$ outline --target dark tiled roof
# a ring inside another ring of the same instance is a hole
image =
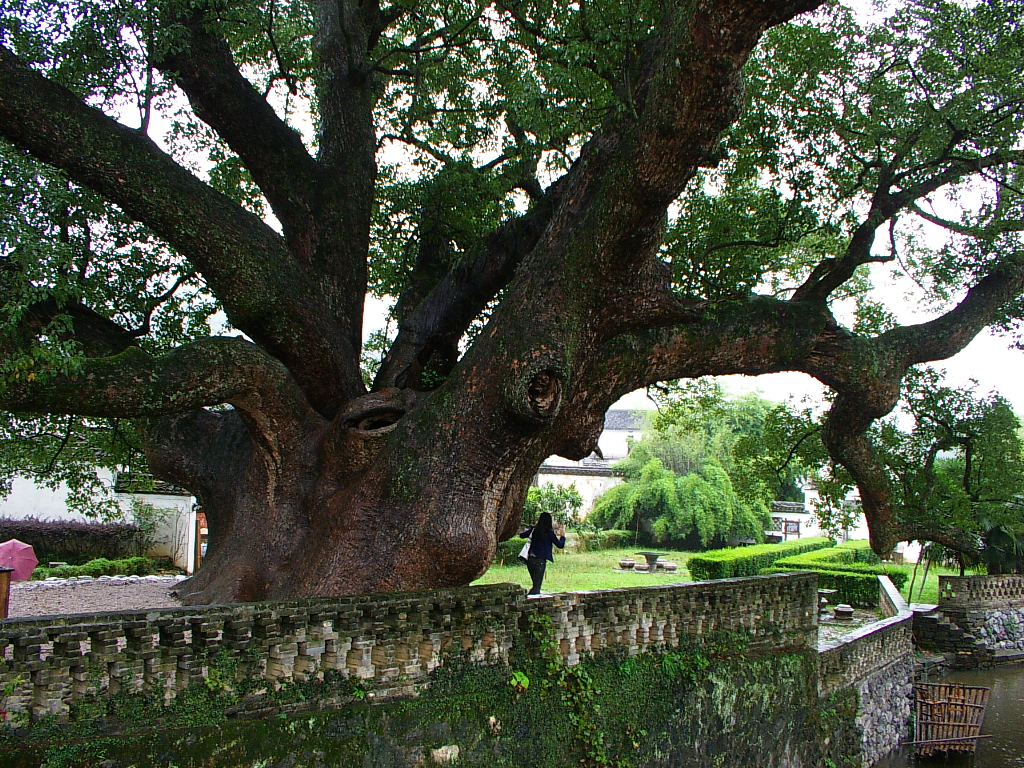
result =
[[[789,514],[803,514],[807,512],[804,503],[798,502],[772,501],[772,513]]]
[[[149,494],[184,496],[191,496],[191,492],[179,486],[153,477],[147,474],[139,474],[117,473],[114,479],[114,489],[116,493]]]
[[[614,461],[599,458],[592,455],[574,465],[564,465],[543,463],[537,473],[541,475],[570,475],[593,476],[615,476],[611,468]]]
[[[605,415],[604,429],[609,430],[633,430],[638,431],[644,429],[647,419],[647,412],[642,410],[608,410]]]

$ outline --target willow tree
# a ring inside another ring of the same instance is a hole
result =
[[[858,482],[878,551],[905,533],[867,429],[894,406],[907,368],[954,354],[990,323],[1015,324],[1024,277],[1021,246],[1021,2],[996,0],[972,8],[933,0],[894,9],[876,25],[814,0],[662,0],[448,2],[444,0],[273,0],[258,3],[209,0],[4,0],[0,5],[0,134],[3,138],[3,407],[7,436],[27,465],[43,458],[24,438],[98,460],[90,435],[141,449],[153,474],[192,490],[208,514],[211,540],[207,564],[184,588],[190,602],[418,588],[467,583],[487,569],[498,541],[514,534],[529,481],[546,455],[582,459],[595,448],[606,408],[624,393],[664,379],[804,370],[835,390],[824,442]],[[932,321],[903,327],[867,298],[867,264],[897,259],[936,305]],[[395,331],[362,343],[366,292],[395,297]],[[922,222],[950,233],[944,245],[929,249],[915,231]],[[858,305],[857,322],[838,323],[833,306],[847,298]]]

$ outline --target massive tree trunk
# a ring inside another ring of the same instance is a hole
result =
[[[623,74],[626,106],[606,117],[568,172],[545,190],[533,179],[531,209],[491,232],[452,266],[441,270],[426,234],[419,246],[419,268],[400,304],[400,331],[368,392],[360,377],[361,320],[376,166],[373,109],[387,74],[371,51],[402,9],[384,13],[372,3],[321,2],[318,21],[319,155],[314,158],[242,75],[200,9],[178,22],[185,40],[157,64],[246,165],[282,225],[281,235],[176,164],[142,133],[126,128],[0,49],[0,134],[113,202],[185,255],[244,337],[201,339],[161,355],[143,353],[134,336],[82,305],[41,303],[25,315],[25,335],[63,312],[88,356],[73,370],[8,382],[0,403],[10,411],[138,418],[152,472],[192,490],[208,515],[211,545],[202,570],[181,587],[187,602],[212,602],[464,585],[487,570],[498,542],[514,534],[529,481],[548,454],[582,460],[596,447],[606,408],[629,391],[661,380],[716,374],[806,371],[838,392],[825,436],[828,447],[860,483],[876,550],[888,548],[900,531],[891,519],[885,480],[864,434],[872,421],[893,409],[907,367],[958,352],[1024,284],[1020,259],[1010,255],[951,312],[931,323],[863,339],[840,328],[828,309],[828,296],[867,261],[878,216],[867,221],[843,258],[823,261],[790,300],[748,295],[711,302],[678,295],[659,253],[666,211],[701,165],[714,164],[720,136],[742,109],[741,68],[764,31],[818,5],[818,0],[731,0],[715,3],[665,3],[662,16]],[[875,203],[890,216],[948,180],[1007,159],[971,160],[910,192],[879,188]],[[469,325],[499,293],[502,300],[460,360],[457,345]]]

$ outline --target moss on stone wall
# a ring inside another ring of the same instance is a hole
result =
[[[457,755],[453,765],[495,768],[563,768],[570,765],[657,768],[691,766],[830,768],[859,765],[855,694],[818,701],[813,654],[749,655],[741,638],[726,637],[686,650],[630,656],[605,652],[571,667],[562,665],[542,616],[536,618],[506,664],[482,665],[454,658],[436,670],[430,686],[420,697],[371,706],[359,687],[336,675],[271,691],[253,690],[250,683],[220,686],[197,682],[166,708],[142,697],[85,702],[75,708],[69,724],[41,721],[19,735],[8,733],[0,764],[25,768],[105,765],[114,768],[282,765],[291,768],[349,767],[400,768],[441,764]],[[278,716],[239,722],[229,717],[243,697],[262,694]],[[298,715],[284,714],[315,701],[332,701],[341,707],[337,711]]]

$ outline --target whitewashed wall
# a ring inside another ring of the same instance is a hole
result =
[[[133,497],[168,513],[165,518],[158,526],[156,533],[157,544],[149,553],[154,556],[171,558],[176,566],[191,574],[194,568],[195,538],[195,515],[193,511],[194,497],[166,494],[118,494],[115,497],[127,520],[131,520],[131,501]],[[86,515],[68,509],[66,502],[68,490],[64,485],[54,489],[43,487],[26,478],[16,478],[12,484],[12,490],[8,497],[0,500],[0,516],[15,519],[33,517],[43,520],[90,520]],[[113,487],[113,476],[108,472],[101,471],[100,478]]]

